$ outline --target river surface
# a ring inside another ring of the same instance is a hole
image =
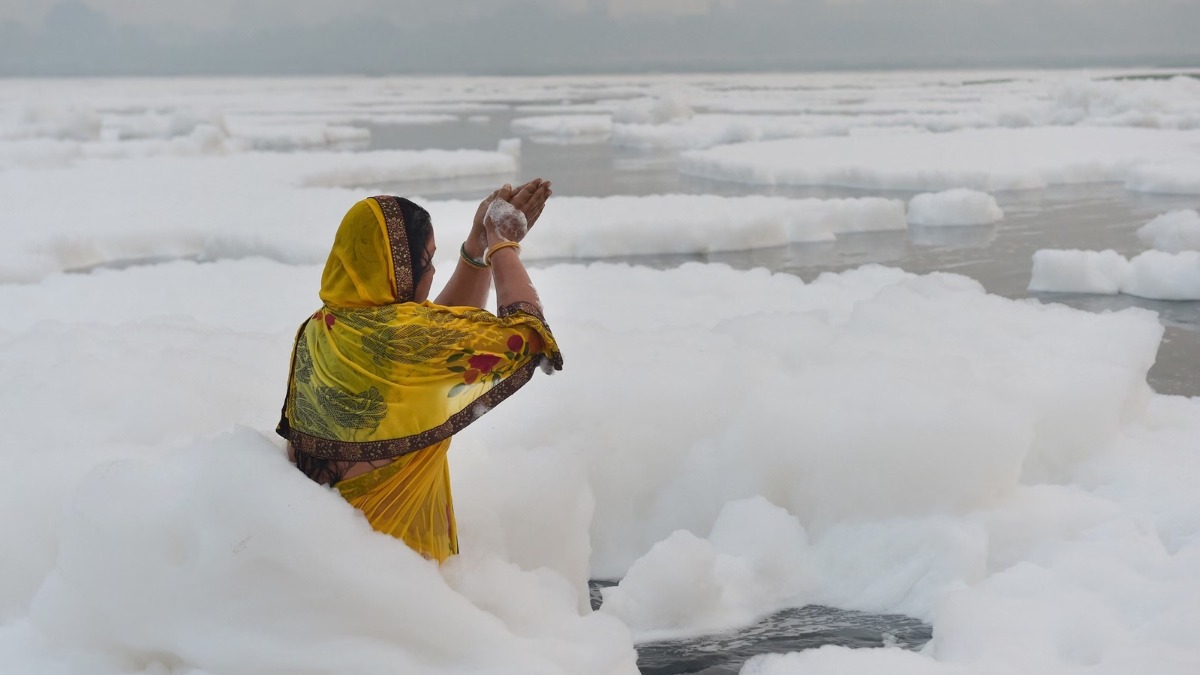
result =
[[[633,256],[606,260],[669,268],[693,260],[725,263],[738,268],[765,267],[774,271],[795,274],[808,281],[824,272],[839,271],[875,262],[917,273],[952,272],[975,278],[991,293],[1010,298],[1034,298],[1096,312],[1141,307],[1157,312],[1166,330],[1157,361],[1148,377],[1153,388],[1162,394],[1200,395],[1200,301],[1157,301],[1122,295],[1047,294],[1027,292],[1034,252],[1044,248],[1097,250],[1112,249],[1129,257],[1147,249],[1134,234],[1139,227],[1167,210],[1198,207],[1195,196],[1155,195],[1126,191],[1122,185],[1109,183],[994,193],[1006,217],[995,225],[981,227],[915,228],[906,231],[840,235],[835,242],[790,245],[776,248],[693,256]],[[762,186],[710,180],[681,175],[677,170],[678,154],[672,151],[645,151],[616,147],[606,142],[569,144],[523,141],[520,179],[541,177],[553,180],[555,195],[586,196],[677,194],[757,195],[826,198],[876,196],[907,200],[915,193],[822,187]],[[462,148],[494,150],[501,139],[515,137],[510,128],[513,111],[492,112],[486,121],[414,126],[372,126],[372,149]],[[386,186],[404,194],[438,198],[478,199],[495,187],[486,179],[476,179],[461,182]]]

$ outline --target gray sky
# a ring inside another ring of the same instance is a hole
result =
[[[523,73],[961,66],[1092,65],[1200,65],[1200,0],[0,0],[0,74],[339,73]]]

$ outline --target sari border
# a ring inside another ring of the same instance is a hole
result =
[[[517,301],[499,307],[497,313],[497,317],[504,318],[519,313],[524,313],[534,317],[546,325],[546,321],[542,311],[538,306],[533,303],[525,301]]]
[[[309,434],[289,426],[277,431],[291,442],[297,450],[324,459],[340,461],[370,461],[396,458],[428,447],[457,433],[514,393],[530,380],[541,359],[534,358],[463,409],[449,417],[447,421],[436,427],[416,434],[399,438],[362,442],[331,440]],[[484,408],[478,413],[479,406]]]
[[[393,196],[382,195],[371,197],[379,206],[385,220],[384,224],[391,254],[396,286],[395,291],[398,304],[413,301],[415,290],[413,275],[413,268],[403,212],[397,198]]]

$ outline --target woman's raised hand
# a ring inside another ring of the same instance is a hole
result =
[[[544,208],[546,202],[552,194],[551,182],[536,178],[517,189],[508,201],[526,216],[527,228],[532,228]]]

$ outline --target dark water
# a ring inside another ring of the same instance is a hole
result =
[[[781,610],[748,627],[722,633],[681,640],[642,643],[637,645],[639,669],[643,675],[680,675],[684,674],[729,675],[737,673],[748,659],[759,654],[792,652],[829,645],[859,648],[897,647],[917,650],[932,638],[931,627],[909,617],[897,615],[877,615],[819,606],[807,606]],[[617,583],[612,581],[594,580],[590,584],[593,610],[599,608],[601,601],[600,589]]]
[[[842,235],[834,242],[695,256],[647,256],[607,260],[670,268],[691,260],[722,262],[738,268],[764,267],[810,280],[826,271],[839,271],[869,263],[885,264],[918,274],[945,270],[977,279],[989,292],[1011,298],[1035,298],[1096,312],[1142,307],[1157,312],[1167,331],[1148,379],[1155,390],[1165,394],[1200,395],[1200,302],[1156,301],[1121,295],[1030,294],[1027,290],[1034,251],[1045,248],[1113,249],[1129,257],[1146,249],[1134,235],[1139,226],[1167,210],[1200,207],[1200,199],[1193,196],[1154,195],[1129,192],[1119,184],[1094,184],[995,193],[1006,218],[994,226],[954,228],[912,228],[908,231]],[[913,193],[824,187],[754,186],[683,176],[677,170],[677,153],[616,148],[608,142],[570,145],[525,141],[522,148],[520,180],[541,176],[553,180],[556,195],[587,196],[668,194],[762,195],[817,198],[877,196],[908,200]],[[510,120],[526,113],[508,111],[491,113],[488,123],[461,122],[430,126],[372,126],[372,149],[469,148],[495,150],[499,139],[512,137]],[[477,178],[452,183],[382,186],[411,194],[440,198],[479,198],[494,187],[495,179]]]

